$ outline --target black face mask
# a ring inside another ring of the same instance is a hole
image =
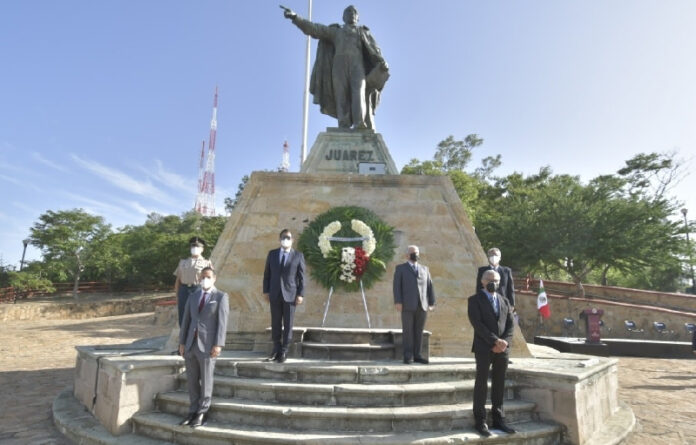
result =
[[[490,292],[492,293],[498,290],[498,285],[494,282],[489,282],[488,284],[487,282],[486,289]]]
[[[419,259],[419,255],[417,253],[413,252],[411,252],[409,256],[410,260],[414,262],[417,262]]]

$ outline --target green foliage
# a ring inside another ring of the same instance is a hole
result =
[[[341,229],[333,236],[340,237],[354,237],[358,235],[351,229],[351,219],[361,220],[371,228],[377,243],[373,253],[362,277],[363,287],[368,289],[381,278],[386,269],[386,265],[393,259],[395,246],[393,235],[393,228],[382,221],[372,212],[366,209],[358,207],[336,207],[316,217],[300,235],[298,243],[298,248],[304,255],[313,279],[328,289],[332,287],[341,287],[349,291],[358,291],[360,287],[359,281],[348,283],[340,280],[341,270],[341,247],[356,247],[356,242],[346,242],[332,241],[332,251],[326,259],[318,246],[318,237],[331,222],[338,220],[341,224]]]
[[[224,198],[225,210],[229,215],[237,205],[245,187],[248,182],[250,178],[249,175],[244,175],[241,180],[234,198],[228,197]]]
[[[8,284],[10,287],[14,287],[17,292],[25,292],[29,291],[42,292],[54,292],[55,288],[49,279],[40,277],[39,275],[23,271],[21,272],[10,271],[8,274]]]
[[[457,140],[451,135],[439,143],[434,156],[434,160],[440,162],[444,171],[460,170],[464,170],[468,164],[472,156],[472,150],[483,143],[483,139],[479,138],[477,134],[470,134],[463,140]]]
[[[226,216],[204,217],[192,211],[181,216],[150,214],[143,225],[124,227],[113,233],[100,217],[89,215],[81,210],[63,212],[46,211],[32,230],[32,244],[42,247],[43,261],[29,263],[25,270],[58,283],[77,277],[93,281],[106,281],[117,287],[136,287],[150,285],[168,286],[173,284],[174,278],[173,273],[180,259],[190,256],[188,240],[194,236],[202,237],[208,243],[204,255],[208,258],[224,227]]]
[[[81,209],[63,211],[48,211],[40,216],[38,220],[31,229],[30,242],[41,250],[49,277],[57,281],[63,281],[70,276],[77,284],[86,265],[90,263],[93,247],[110,234],[110,226],[104,222],[103,217],[90,215]]]

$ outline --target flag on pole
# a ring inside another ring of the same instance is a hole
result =
[[[539,290],[537,303],[537,307],[539,312],[541,316],[545,319],[549,318],[551,314],[546,293],[544,287],[543,282],[540,278],[539,283]]]

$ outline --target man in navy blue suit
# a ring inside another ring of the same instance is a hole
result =
[[[296,305],[302,304],[305,276],[305,260],[302,253],[292,248],[293,240],[292,233],[287,229],[283,229],[280,233],[280,248],[269,251],[266,262],[263,281],[263,293],[269,300],[271,312],[271,322],[273,346],[273,353],[267,360],[282,363],[287,359],[288,346],[292,339],[292,330]]]

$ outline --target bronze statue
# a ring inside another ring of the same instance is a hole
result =
[[[282,6],[285,17],[290,19],[304,33],[319,40],[316,58],[311,77],[310,88],[314,103],[319,104],[322,113],[337,118],[340,128],[367,128],[374,129],[374,113],[379,101],[380,93],[389,76],[388,66],[368,28],[357,24],[358,20],[358,12],[352,4],[344,10],[343,17],[344,25],[332,24],[328,26],[314,23],[300,17],[293,11]]]

